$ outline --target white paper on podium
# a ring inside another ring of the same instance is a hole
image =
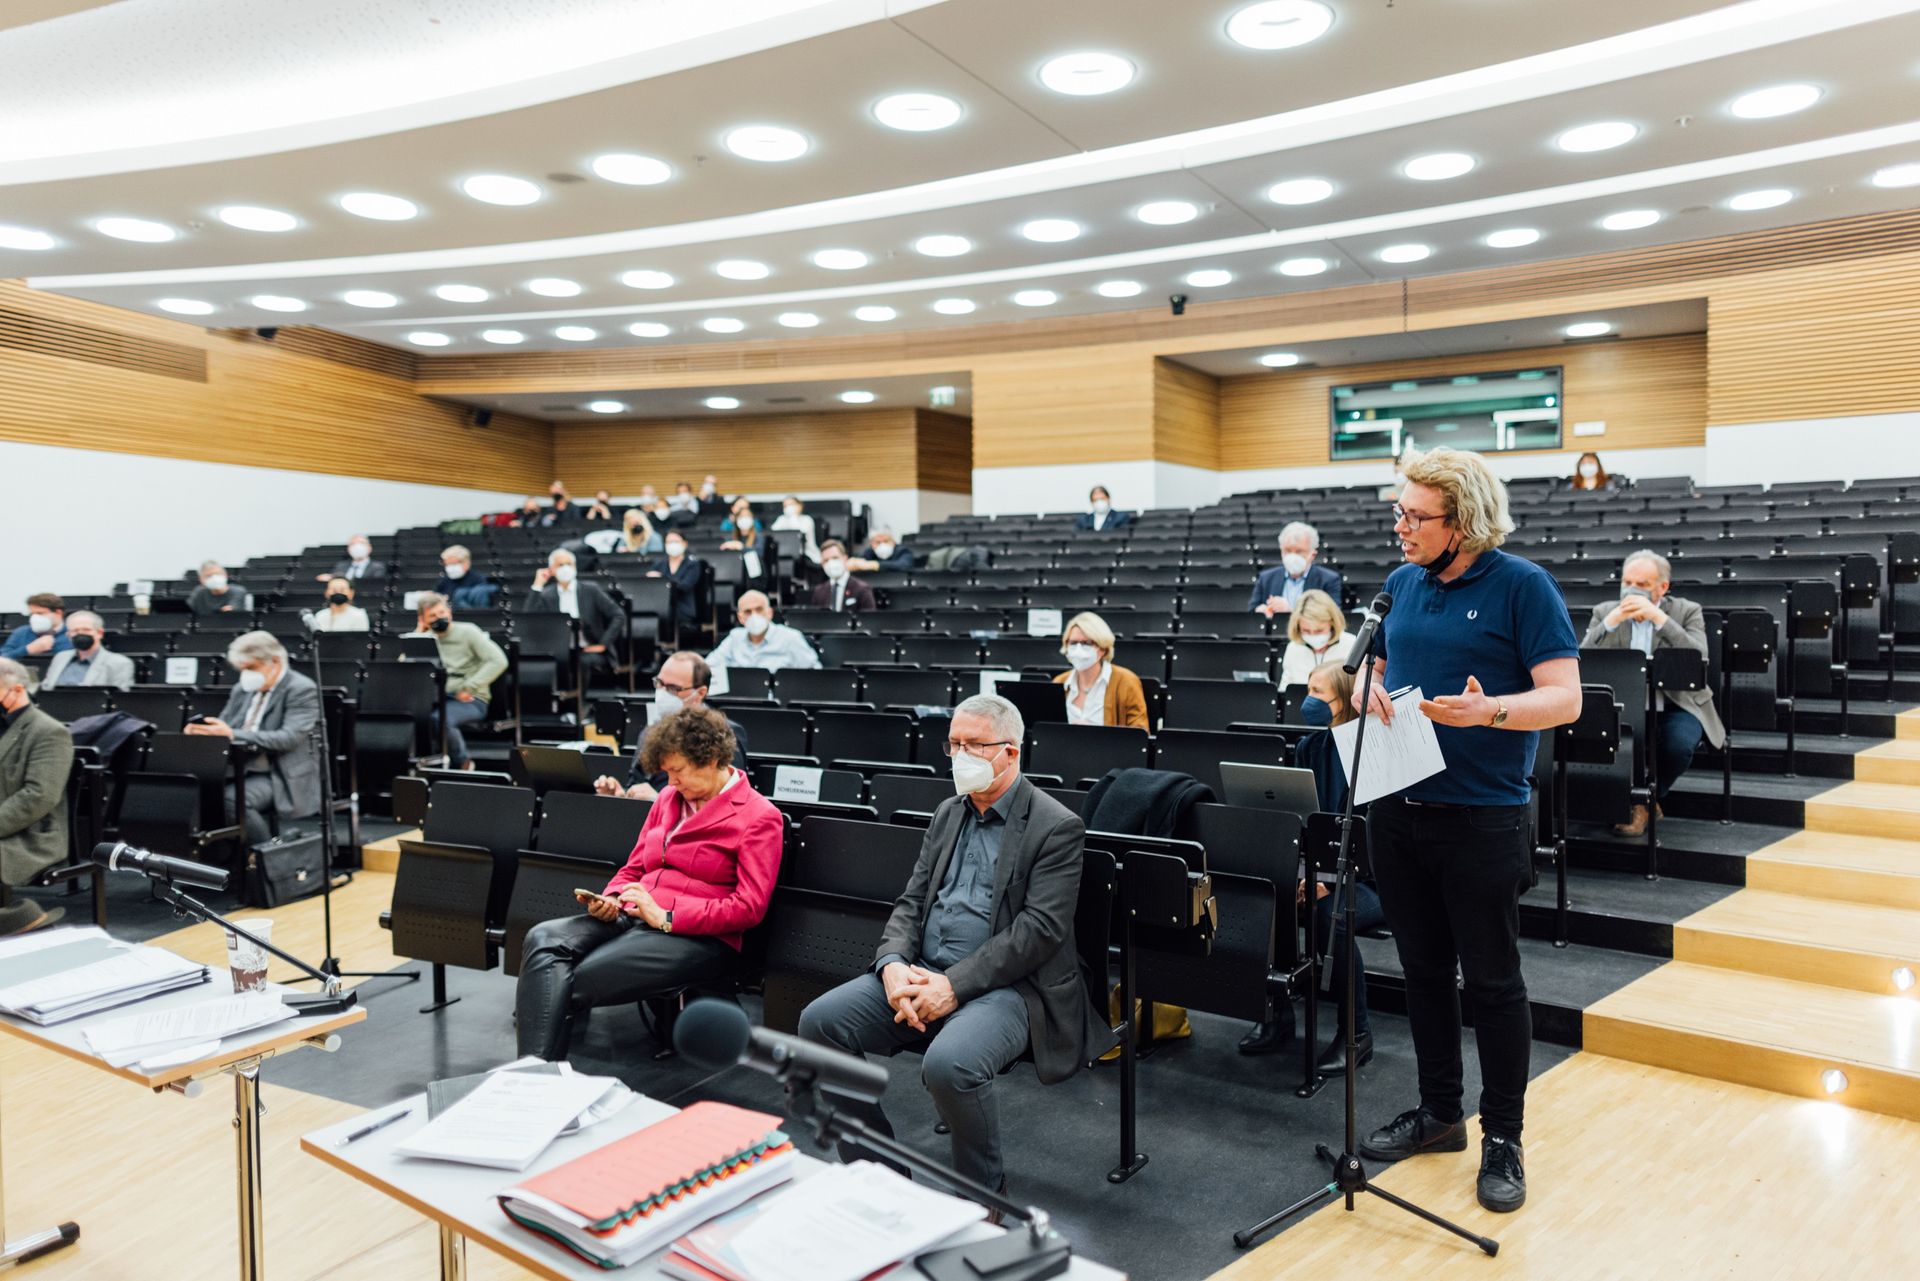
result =
[[[1423,690],[1417,687],[1399,692],[1392,700],[1394,712],[1390,725],[1372,716],[1367,728],[1360,772],[1354,791],[1355,804],[1364,804],[1383,796],[1395,794],[1446,768],[1432,723],[1418,710],[1424,698]],[[1343,772],[1352,779],[1352,756],[1360,722],[1357,718],[1332,729]]]

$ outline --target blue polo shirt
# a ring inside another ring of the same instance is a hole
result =
[[[1545,661],[1578,657],[1578,638],[1559,586],[1545,569],[1494,548],[1480,554],[1464,574],[1443,584],[1412,563],[1395,569],[1384,583],[1394,602],[1379,634],[1375,656],[1386,658],[1385,681],[1389,691],[1418,685],[1428,698],[1462,693],[1469,675],[1475,676],[1486,694],[1496,698],[1532,690],[1531,668]],[[1538,732],[1476,727],[1453,727],[1437,724],[1434,728],[1447,768],[1404,791],[1408,799],[1470,805],[1520,805],[1530,800],[1528,781],[1537,748]]]

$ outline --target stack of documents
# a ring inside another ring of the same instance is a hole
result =
[[[704,1221],[734,1208],[765,1189],[790,1178],[797,1155],[775,1116],[712,1102],[699,1102],[676,1114],[500,1193],[501,1208],[519,1225],[550,1239],[603,1269],[629,1266]]]
[[[217,1051],[220,1040],[293,1018],[296,1012],[283,1004],[279,995],[271,992],[252,992],[121,1017],[86,1028],[84,1035],[90,1049],[114,1068],[135,1064],[150,1068],[202,1058]]]
[[[38,946],[0,950],[0,1011],[45,1026],[123,1005],[162,993],[208,981],[208,968],[157,948],[120,945],[96,928],[50,931],[42,939],[29,936]]]
[[[484,1072],[432,1081],[427,1088],[428,1118],[433,1119],[474,1092],[492,1073],[506,1071],[547,1075],[571,1075],[573,1070],[570,1064],[548,1062],[536,1056],[527,1056]],[[572,1134],[615,1115],[640,1096],[615,1078],[595,1078],[607,1082],[607,1089],[594,1103],[562,1129],[561,1136]]]
[[[489,1074],[473,1089],[394,1149],[401,1156],[456,1162],[517,1171],[526,1169],[574,1120],[594,1106],[618,1082],[610,1078],[573,1074],[500,1071]]]

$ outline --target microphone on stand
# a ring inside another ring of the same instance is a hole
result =
[[[877,1102],[886,1090],[889,1075],[883,1065],[793,1036],[752,1026],[739,1007],[722,1000],[699,1000],[688,1005],[677,1020],[673,1034],[674,1048],[697,1066],[717,1070],[741,1064],[767,1073],[785,1083],[797,1077],[816,1085],[863,1101]]]
[[[1343,666],[1348,675],[1354,674],[1372,647],[1377,630],[1392,607],[1392,596],[1382,591],[1373,600],[1365,612],[1363,622],[1356,636],[1355,643]]]
[[[216,890],[225,890],[230,876],[226,870],[158,854],[119,842],[105,842],[94,846],[91,862],[112,871],[135,871],[159,879]]]

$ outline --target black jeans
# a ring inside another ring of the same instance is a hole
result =
[[[1687,770],[1704,736],[1704,726],[1692,713],[1682,708],[1669,707],[1658,712],[1656,731],[1659,776],[1658,783],[1659,796],[1663,801],[1674,784]]]
[[[717,937],[662,933],[638,923],[628,925],[598,921],[584,914],[542,922],[528,932],[516,993],[518,1053],[556,1061],[566,1057],[573,1014],[582,1009],[636,1001],[723,976],[738,968],[739,952]]]
[[[1369,816],[1369,845],[1382,906],[1394,936],[1405,975],[1407,1009],[1416,1052],[1421,1103],[1444,1121],[1463,1116],[1461,1017],[1456,964],[1473,1005],[1482,1083],[1480,1110],[1484,1132],[1520,1140],[1531,1047],[1531,1017],[1518,948],[1518,900],[1530,877],[1529,806],[1436,807],[1419,805],[1396,796],[1375,801]]]

